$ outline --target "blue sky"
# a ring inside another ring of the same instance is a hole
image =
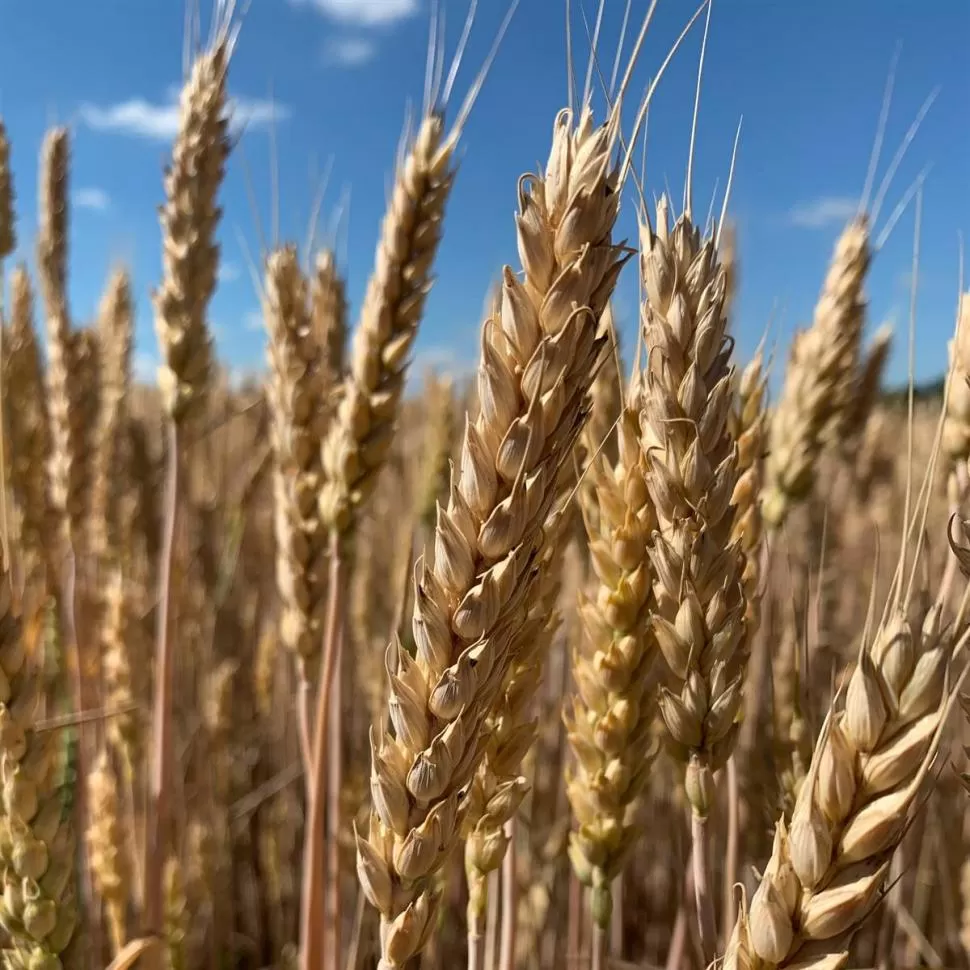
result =
[[[917,378],[940,373],[957,300],[960,232],[970,228],[970,69],[966,58],[970,5],[962,0],[716,0],[707,54],[695,166],[695,208],[703,215],[716,185],[723,192],[737,121],[745,118],[730,209],[741,234],[741,289],[735,328],[742,357],[749,355],[776,306],[775,338],[786,348],[792,329],[809,317],[834,240],[862,187],[889,63],[898,41],[902,46],[882,170],[931,89],[942,89],[890,190],[886,214],[925,165],[933,163],[925,189],[917,341]],[[274,118],[279,153],[280,236],[304,242],[319,177],[331,165],[321,231],[345,196],[351,200],[339,244],[355,311],[365,286],[405,112],[422,94],[430,0],[251,0],[232,65],[230,86],[248,126],[224,186],[223,274],[210,316],[221,355],[235,369],[261,368],[266,344],[241,238],[255,255],[261,246],[257,220],[269,234],[273,183],[269,131]],[[0,0],[0,107],[12,142],[22,255],[31,259],[35,226],[37,157],[44,129],[52,122],[71,124],[74,135],[71,295],[76,320],[89,319],[113,262],[123,259],[133,271],[138,302],[137,366],[150,375],[156,353],[149,294],[161,271],[157,206],[161,199],[161,171],[170,147],[183,51],[184,0]],[[504,261],[516,264],[513,221],[517,177],[546,159],[553,118],[566,99],[564,0],[523,0],[462,138],[460,171],[448,211],[438,276],[418,343],[416,366],[464,370],[474,365],[483,297]],[[700,32],[693,32],[660,85],[651,113],[646,182],[649,192],[682,191]],[[870,327],[893,318],[898,334],[890,379],[903,379],[913,225],[910,210],[878,256],[869,279]],[[635,75],[634,88],[644,87],[692,10],[685,0],[662,0]],[[505,12],[508,0],[482,0],[456,91],[461,96],[481,64]],[[635,340],[637,285],[630,265],[617,292],[617,310],[628,351]],[[611,61],[625,0],[607,0],[602,57]],[[445,0],[450,54],[464,18],[467,0]],[[577,63],[584,68],[589,44],[574,0],[574,43]],[[621,215],[621,234],[635,240],[632,196]],[[633,0],[634,18],[642,17],[646,0]]]

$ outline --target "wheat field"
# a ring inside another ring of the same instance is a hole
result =
[[[954,309],[948,374],[937,390],[888,392],[883,375],[894,335],[869,328],[869,272],[891,223],[923,202],[921,181],[888,213],[871,183],[842,231],[790,347],[764,340],[750,359],[738,358],[734,314],[741,265],[730,205],[702,220],[693,206],[689,169],[682,203],[660,190],[638,161],[650,100],[678,46],[650,64],[640,50],[655,8],[632,17],[605,94],[594,81],[550,119],[547,162],[508,188],[517,265],[494,268],[474,377],[408,372],[440,248],[462,245],[446,219],[466,123],[491,64],[448,109],[435,81],[403,140],[362,305],[349,305],[345,267],[330,248],[278,240],[258,258],[267,353],[264,373],[240,384],[215,354],[208,313],[220,272],[221,182],[236,158],[227,88],[244,16],[218,1],[208,42],[196,46],[179,102],[179,131],[159,180],[162,265],[151,293],[137,293],[124,265],[109,276],[95,322],[79,325],[70,305],[71,130],[54,126],[42,141],[36,238],[26,241],[9,148],[19,134],[0,123],[0,237],[2,552],[0,595],[0,945],[9,970],[228,970],[635,970],[970,969],[970,708],[966,687],[970,584],[970,293]],[[133,378],[134,304],[150,300],[162,366],[152,386]],[[612,299],[621,274],[639,284],[637,347],[620,346]],[[684,16],[682,37],[709,29],[708,2]],[[36,253],[34,273],[9,258],[26,242]]]

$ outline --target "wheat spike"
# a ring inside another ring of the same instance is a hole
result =
[[[767,425],[766,390],[767,378],[763,371],[763,356],[760,348],[741,375],[730,419],[732,434],[738,446],[738,477],[731,501],[734,511],[734,522],[730,539],[739,545],[745,560],[742,580],[745,602],[745,635],[748,647],[760,623],[761,573],[761,560],[763,533],[760,502],[763,480]]]
[[[688,797],[696,816],[705,817],[711,804],[713,772],[724,765],[736,741],[745,662],[743,645],[745,601],[742,583],[744,561],[737,542],[731,538],[735,518],[730,505],[738,479],[738,451],[729,429],[733,373],[724,307],[724,278],[713,239],[705,240],[686,214],[669,227],[667,201],[663,197],[657,206],[656,231],[646,224],[642,230],[641,271],[646,296],[642,310],[644,341],[650,352],[642,398],[641,443],[646,463],[645,476],[658,520],[651,547],[656,605],[651,624],[680,692],[662,691],[659,703],[675,754],[687,764]]]
[[[130,279],[125,270],[117,270],[110,278],[99,310],[98,339],[100,351],[98,411],[92,446],[93,454],[93,477],[90,503],[92,550],[100,559],[117,558],[124,544],[119,529],[118,513],[125,479],[118,473],[125,408],[130,382],[130,364],[133,333],[133,310]]]
[[[87,781],[89,791],[90,817],[87,835],[89,863],[97,890],[104,904],[113,955],[117,954],[127,942],[126,921],[127,907],[132,891],[130,864],[119,809],[117,782],[106,750],[102,750]]]
[[[28,664],[27,647],[19,615],[15,608],[9,572],[4,561],[0,561],[0,758],[2,765],[2,810],[0,814],[0,875],[3,887],[0,921],[9,935],[11,950],[10,961],[19,961],[21,966],[61,970],[60,955],[71,941],[77,922],[74,877],[75,840],[69,818],[65,819],[56,777],[57,740],[49,734],[34,733],[33,724],[39,693]]]
[[[863,288],[871,257],[868,223],[863,215],[850,222],[838,239],[810,327],[795,334],[782,392],[771,421],[763,506],[765,519],[770,528],[780,528],[792,506],[803,500],[813,485],[818,460],[825,448],[839,441],[851,403],[856,379],[865,311]]]
[[[432,281],[432,268],[441,237],[445,205],[454,181],[453,156],[458,135],[446,133],[442,114],[432,111],[423,120],[397,172],[393,193],[385,216],[359,322],[355,332],[349,370],[341,388],[339,409],[323,446],[325,485],[320,497],[321,516],[328,529],[346,534],[352,527],[357,511],[373,490],[380,467],[385,463],[394,432],[410,353]]]
[[[347,304],[344,280],[337,267],[334,254],[329,248],[317,254],[311,292],[311,316],[313,333],[322,355],[327,386],[332,393],[338,390],[344,378],[347,322]]]
[[[73,353],[66,288],[67,258],[69,151],[68,132],[61,127],[47,132],[42,149],[40,184],[40,214],[37,248],[37,262],[45,311],[48,359],[47,388],[51,435],[50,473],[50,495],[60,540],[71,539],[71,521],[69,499],[74,447],[71,422],[71,386],[70,375]]]
[[[612,464],[604,454],[594,461],[589,474],[595,507],[585,515],[594,580],[591,592],[580,600],[580,612],[584,634],[573,654],[573,675],[576,687],[566,719],[575,766],[567,775],[566,788],[577,826],[570,839],[569,855],[579,880],[592,889],[591,903],[594,921],[606,929],[612,912],[611,886],[643,828],[642,794],[655,752],[650,730],[656,711],[656,683],[650,671],[656,654],[656,642],[649,626],[654,576],[647,549],[657,522],[645,479],[645,462],[638,444],[638,412],[634,406],[626,406],[617,425],[618,459]]]
[[[29,276],[22,265],[14,271],[11,281],[10,325],[4,334],[3,353],[3,389],[8,401],[17,402],[16,407],[4,407],[9,482],[20,511],[20,542],[25,555],[33,562],[45,564],[50,560],[47,542],[50,524],[50,500],[46,470],[50,454],[50,429],[44,385],[44,373],[34,327],[32,297]]]
[[[198,413],[212,376],[212,347],[206,319],[207,308],[216,284],[219,251],[215,236],[221,213],[216,199],[229,153],[226,82],[229,52],[228,38],[222,36],[212,48],[196,56],[190,76],[180,95],[178,135],[170,164],[165,173],[165,201],[160,213],[163,243],[163,281],[153,296],[156,333],[164,361],[157,377],[165,409],[178,425]]]
[[[327,583],[327,540],[317,501],[322,475],[320,453],[325,427],[326,386],[321,348],[315,337],[308,309],[308,288],[292,246],[273,253],[267,263],[263,314],[269,334],[270,379],[266,390],[272,418],[272,440],[276,458],[274,476],[277,585],[282,603],[280,639],[305,665],[304,674],[314,682],[322,642]]]
[[[0,117],[0,263],[16,249],[16,230],[14,206],[15,201],[10,163],[10,147],[4,123]]]
[[[610,237],[619,202],[610,156],[617,137],[615,114],[608,125],[595,129],[588,108],[576,120],[567,109],[557,118],[546,176],[524,179],[520,190],[519,249],[527,277],[523,284],[506,268],[503,282],[501,316],[485,320],[478,374],[480,409],[476,421],[467,421],[447,507],[439,507],[433,565],[425,561],[417,568],[413,628],[417,651],[415,659],[398,646],[389,650],[390,710],[395,735],[374,734],[371,784],[374,809],[368,838],[358,835],[358,873],[368,899],[381,911],[382,968],[401,967],[426,944],[437,911],[436,874],[455,845],[467,806],[463,794],[481,761],[486,741],[482,728],[524,644],[520,639],[536,581],[534,565],[561,466],[568,459],[584,421],[593,367],[603,348],[594,331],[625,257]],[[515,802],[513,790],[485,809],[496,812]]]
[[[951,495],[951,499],[961,499],[957,485],[957,467],[965,467],[970,455],[970,292],[961,295],[957,331],[949,346],[949,353],[951,374],[946,406],[943,435],[943,448],[952,466],[950,490],[957,493]]]
[[[952,634],[941,627],[939,607],[905,613],[895,604],[870,641],[864,642],[841,705],[832,708],[814,750],[811,767],[801,787],[790,823],[778,822],[772,855],[748,912],[737,917],[735,961],[725,967],[843,967],[850,937],[880,899],[891,859],[919,802],[929,770],[938,750],[942,723],[948,704],[946,681]]]

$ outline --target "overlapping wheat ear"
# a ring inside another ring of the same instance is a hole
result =
[[[645,463],[645,477],[658,522],[650,547],[655,602],[651,619],[652,632],[678,685],[678,693],[663,688],[659,704],[673,754],[686,765],[686,788],[693,819],[695,884],[706,951],[712,955],[714,928],[707,887],[701,884],[707,867],[705,851],[706,823],[714,798],[713,773],[724,766],[736,743],[747,655],[744,640],[745,619],[744,560],[738,539],[733,539],[734,515],[731,504],[738,478],[738,448],[727,422],[732,405],[731,345],[724,308],[724,280],[715,237],[705,239],[686,212],[671,227],[667,198],[658,201],[655,228],[643,217],[641,232],[641,278],[645,295],[641,315],[644,345],[649,349],[641,400],[641,442]]]
[[[93,462],[93,477],[90,507],[92,549],[102,562],[117,560],[124,544],[119,529],[119,509],[125,479],[118,472],[127,397],[130,387],[134,314],[130,279],[126,271],[118,268],[110,277],[99,311],[98,330],[100,351],[98,413],[92,442]]]
[[[12,273],[9,324],[4,333],[2,383],[7,400],[18,405],[4,407],[5,456],[10,485],[20,513],[20,547],[27,560],[27,569],[50,564],[49,533],[51,523],[50,498],[46,469],[50,454],[50,429],[44,383],[44,371],[34,327],[33,302],[29,277],[25,268],[21,265]]]
[[[10,146],[2,116],[0,119],[0,266],[3,260],[13,253],[16,247],[16,229],[14,205],[15,201],[10,160]]]
[[[264,290],[264,317],[269,335],[268,349],[270,373],[267,389],[275,457],[274,476],[277,584],[282,604],[280,631],[282,643],[298,657],[310,682],[315,682],[326,606],[327,538],[319,513],[318,496],[322,481],[320,445],[325,430],[327,381],[321,347],[313,328],[308,300],[308,287],[293,246],[273,252],[267,260]]]
[[[656,713],[656,679],[650,671],[656,656],[656,639],[650,627],[654,575],[647,548],[657,523],[645,476],[645,460],[638,441],[639,404],[631,402],[623,409],[616,427],[617,457],[613,462],[603,453],[594,460],[588,474],[596,505],[584,511],[593,577],[590,592],[582,597],[579,608],[584,634],[573,652],[572,669],[576,688],[566,712],[568,738],[575,765],[567,775],[567,793],[578,828],[570,836],[569,855],[580,882],[591,888],[592,917],[600,935],[609,925],[612,909],[611,885],[644,827],[642,796],[655,751],[651,729]]]
[[[781,395],[772,415],[763,507],[765,521],[775,529],[783,523],[792,505],[803,500],[811,488],[819,456],[828,442],[837,441],[841,423],[849,405],[865,315],[863,288],[871,257],[868,220],[862,215],[849,223],[837,242],[811,326],[795,335]]]
[[[482,760],[487,742],[483,727],[533,629],[525,621],[542,543],[541,527],[550,510],[560,467],[569,456],[586,416],[588,389],[602,345],[595,328],[626,256],[610,237],[619,202],[611,157],[618,133],[618,112],[597,129],[588,106],[576,117],[567,109],[557,117],[549,164],[544,177],[526,177],[521,181],[517,227],[525,282],[505,269],[500,316],[485,320],[478,377],[480,408],[476,421],[466,421],[458,467],[454,470],[448,504],[438,509],[433,563],[422,559],[416,570],[414,618],[415,658],[394,644],[388,653],[393,734],[373,733],[372,814],[369,836],[358,835],[358,873],[368,898],[381,912],[382,967],[400,967],[423,947],[433,927],[437,905],[434,876],[456,846],[468,808],[467,789]],[[499,787],[482,809],[499,827],[510,817],[523,793],[520,781],[513,777]]]
[[[0,920],[10,938],[4,956],[9,966],[61,970],[60,955],[71,941],[77,922],[74,869],[75,841],[69,814],[64,812],[57,781],[58,742],[55,734],[34,732],[34,720],[40,693],[29,664],[23,628],[15,603],[11,581],[4,554],[0,552],[0,752],[2,800],[0,815],[0,877],[3,886]]]
[[[835,970],[846,965],[850,937],[881,899],[892,857],[921,802],[955,693],[947,688],[948,666],[956,635],[942,625],[939,605],[913,612],[894,605],[872,637],[865,636],[843,703],[834,702],[814,750],[811,767],[799,793],[791,822],[779,821],[771,858],[748,911],[742,905],[724,961],[725,970],[785,967],[803,970]]]
[[[952,374],[947,403],[943,443],[944,450],[950,463],[948,487],[951,504],[956,507],[962,504],[970,487],[970,477],[967,472],[967,463],[970,458],[970,292],[961,295],[957,330],[949,345],[950,363]]]
[[[800,788],[790,822],[782,818],[777,825],[772,855],[749,908],[742,904],[724,959],[724,968],[832,970],[846,966],[850,939],[882,898],[892,857],[924,800],[950,712],[967,673],[966,669],[954,687],[949,686],[950,665],[970,636],[963,624],[947,624],[943,613],[944,593],[941,587],[934,602],[914,592],[927,506],[942,433],[941,419],[917,510],[913,563],[907,576],[911,524],[907,510],[900,556],[887,603],[873,632],[872,610],[861,635],[858,657],[846,688],[833,699],[813,751],[809,770]]]

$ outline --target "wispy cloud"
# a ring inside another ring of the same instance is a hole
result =
[[[360,66],[372,60],[377,51],[376,45],[372,40],[362,37],[346,37],[333,39],[327,43],[324,52],[324,58],[327,63],[334,64],[345,67],[355,67]]]
[[[858,210],[858,199],[841,196],[824,196],[813,200],[797,204],[788,213],[790,223],[798,228],[818,229],[845,222],[851,218]]]
[[[83,123],[93,130],[116,133],[157,141],[169,141],[177,135],[179,123],[179,107],[177,98],[170,94],[168,100],[162,103],[154,103],[138,97],[107,106],[84,103],[80,106],[80,116]],[[290,107],[265,99],[232,98],[229,104],[230,127],[235,135],[244,129],[252,129],[287,120],[291,115]]]
[[[73,203],[75,207],[99,211],[104,211],[110,207],[110,198],[107,192],[101,188],[93,187],[86,187],[77,190],[73,195]]]
[[[256,308],[245,313],[242,320],[244,329],[251,332],[257,332],[262,330],[264,326],[264,322],[262,312]]]
[[[219,282],[226,283],[235,282],[240,278],[241,270],[237,264],[222,259],[217,272],[217,277]]]
[[[327,16],[339,21],[367,26],[385,25],[415,15],[419,9],[419,0],[289,0],[295,6],[311,6]]]

